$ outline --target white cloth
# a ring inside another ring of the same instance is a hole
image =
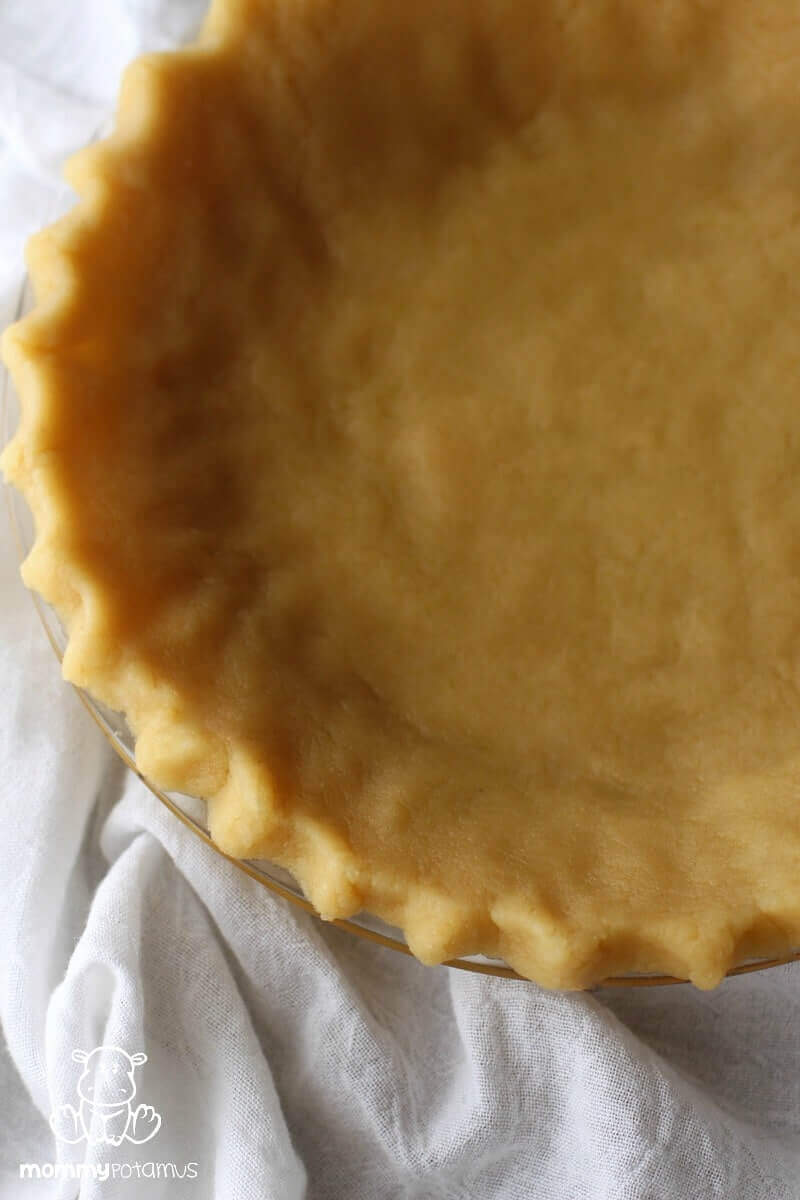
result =
[[[196,839],[116,759],[59,671],[19,577],[5,513],[0,513],[0,882],[0,1012],[9,1052],[0,1061],[0,1195],[76,1196],[76,1181],[20,1180],[20,1164],[72,1163],[119,1168],[106,1182],[83,1178],[80,1197],[250,1198],[261,1200],[474,1200],[649,1200],[718,1197],[728,1200],[786,1200],[800,1196],[800,966],[737,979],[706,995],[686,987],[592,995],[548,994],[535,985],[428,968],[321,924],[252,882]],[[202,0],[0,0],[0,325],[11,318],[20,284],[23,238],[50,216],[56,170],[65,153],[89,139],[108,114],[124,61],[142,49],[166,46],[188,35],[202,13]],[[149,1056],[136,1070],[139,1101],[161,1116],[161,1129],[148,1143],[92,1146],[54,1141],[46,1117],[75,1100],[80,1067],[71,1055],[103,1045]],[[123,1177],[139,1164],[195,1169],[193,1179]]]

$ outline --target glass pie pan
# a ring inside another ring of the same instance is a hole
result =
[[[206,823],[204,802],[193,797],[163,790],[139,771],[135,762],[133,737],[123,717],[98,701],[83,689],[75,687],[78,696],[117,754],[159,800],[195,835],[236,868],[284,899],[315,916],[320,917],[291,875],[276,864],[260,860],[236,859],[224,853],[210,837]],[[354,918],[335,920],[332,924],[357,936],[409,956],[411,952],[400,930],[367,913],[359,913]],[[34,537],[33,518],[21,494],[12,487],[4,485],[14,541],[21,562],[32,548]],[[16,429],[19,417],[19,400],[9,373],[0,362],[0,448],[6,444]],[[30,592],[46,635],[58,659],[62,659],[68,637],[56,612],[34,592]],[[447,961],[446,966],[487,975],[529,982],[501,961],[481,956],[470,956]],[[688,981],[673,976],[652,974],[631,974],[602,980],[596,987],[649,987],[684,983]],[[800,950],[779,958],[748,960],[727,973],[732,976],[786,964],[800,959]],[[19,294],[15,320],[31,310],[34,301],[32,287],[27,277]]]

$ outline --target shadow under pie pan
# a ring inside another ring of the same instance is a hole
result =
[[[173,792],[165,792],[139,771],[134,760],[134,739],[123,718],[76,686],[79,697],[118,755],[149,789],[191,832],[238,869],[285,900],[314,915],[320,916],[291,875],[274,863],[234,858],[224,853],[210,837],[205,820],[205,803],[196,798]],[[356,936],[411,957],[411,953],[401,931],[366,913],[349,920],[340,919],[330,922]],[[5,488],[13,535],[21,562],[33,546],[34,534],[33,518],[22,496],[12,486]],[[0,449],[9,440],[16,428],[19,414],[18,398],[9,374],[0,363]],[[447,961],[444,965],[476,973],[525,982],[524,978],[501,961],[480,956],[470,956]],[[55,611],[35,593],[30,592],[47,637],[60,661],[66,647],[66,633]],[[661,986],[688,982],[672,976],[652,974],[632,974],[604,979],[593,988]],[[727,972],[731,976],[786,964],[800,959],[800,950],[779,958],[748,960]],[[32,289],[27,279],[20,293],[15,319],[25,315],[33,305]]]

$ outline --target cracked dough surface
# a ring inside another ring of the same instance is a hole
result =
[[[669,971],[711,987],[736,960],[800,943],[800,405],[800,89],[800,21],[791,4],[754,0],[569,2],[562,0],[217,0],[196,47],[139,61],[126,74],[114,136],[73,160],[69,175],[83,202],[29,247],[38,307],[3,342],[25,411],[2,467],[33,505],[38,535],[24,577],[60,610],[70,632],[65,675],[129,715],[140,767],[161,785],[207,796],[213,837],[230,854],[271,858],[292,869],[323,916],[345,916],[365,907],[402,926],[423,961],[484,951],[548,986],[583,986],[624,970]]]

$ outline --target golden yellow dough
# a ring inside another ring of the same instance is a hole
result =
[[[33,506],[39,534],[24,577],[62,612],[70,632],[65,674],[129,716],[141,769],[162,785],[207,796],[213,836],[227,852],[286,864],[327,918],[367,908],[400,925],[424,962],[484,951],[548,986],[581,987],[623,970],[668,971],[711,987],[735,961],[800,944],[800,14],[782,0],[217,0],[196,47],[139,61],[126,73],[115,134],[70,164],[81,205],[30,244],[38,307],[7,334],[3,347],[24,401],[24,419],[2,465]]]

